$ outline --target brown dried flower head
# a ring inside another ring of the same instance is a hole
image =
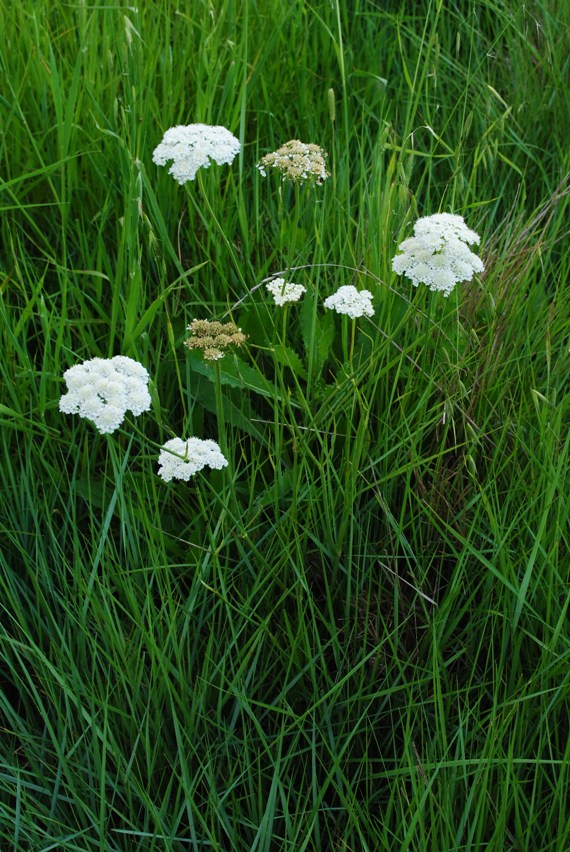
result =
[[[311,143],[304,143],[298,140],[291,140],[283,145],[276,151],[265,155],[257,165],[261,174],[265,177],[267,168],[276,168],[280,171],[283,178],[292,182],[307,182],[320,185],[330,175],[326,168],[325,159],[327,155],[319,145]]]
[[[241,346],[247,338],[233,322],[223,323],[216,321],[200,320],[196,319],[186,328],[193,335],[184,342],[189,349],[202,349],[205,360],[212,361],[222,359],[229,346]]]

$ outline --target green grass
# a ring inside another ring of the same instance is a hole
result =
[[[0,332],[2,336],[0,510],[0,848],[8,850],[380,850],[529,850],[563,852],[569,847],[569,407],[570,7],[560,0],[401,3],[325,0],[120,4],[23,0],[2,12]],[[417,217],[441,211],[459,213],[480,235],[485,274],[445,298],[393,275],[390,261]],[[58,412],[65,369],[86,359],[117,354],[140,360],[151,374],[152,409],[111,436],[101,436],[90,422]],[[182,188],[151,158],[167,127],[196,122],[225,125],[243,142],[233,166],[213,167]],[[325,147],[331,176],[321,187],[293,189],[254,169],[261,156],[294,137]],[[230,466],[166,485],[157,475],[158,447],[173,435],[225,440]],[[193,318],[232,319],[249,335],[246,346],[222,360],[218,373],[182,344]],[[344,283],[372,291],[376,315],[353,324],[323,309],[322,300]],[[281,269],[308,288],[302,303],[275,309],[260,282]]]

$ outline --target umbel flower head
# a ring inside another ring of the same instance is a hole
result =
[[[302,296],[307,290],[303,285],[287,282],[282,278],[275,278],[266,285],[266,289],[271,293],[277,306],[284,306],[286,303],[299,301]]]
[[[474,273],[483,272],[484,266],[480,258],[470,250],[469,245],[479,243],[480,239],[478,234],[467,227],[462,216],[443,213],[420,218],[414,225],[414,235],[401,243],[398,248],[402,253],[392,259],[392,270],[398,274],[403,274],[412,281],[414,287],[424,282],[431,290],[443,292],[444,296],[448,296],[459,281],[471,281]]]
[[[169,171],[180,185],[194,179],[200,167],[208,168],[213,160],[219,164],[231,164],[241,148],[239,140],[223,126],[211,126],[199,123],[186,126],[175,126],[166,131],[161,142],[153,151],[153,162],[158,165],[165,165],[169,159],[173,161]]]
[[[177,437],[168,441],[162,446],[159,456],[159,467],[158,474],[166,482],[176,479],[187,481],[197,472],[207,466],[213,469],[221,469],[229,464],[221,452],[219,445],[214,440],[203,440],[192,436],[185,441]]]
[[[223,323],[212,321],[195,319],[186,329],[193,335],[184,342],[189,349],[202,349],[205,360],[220,360],[230,346],[241,346],[247,338],[233,322]]]
[[[344,285],[339,288],[336,293],[326,298],[323,304],[326,308],[330,308],[341,314],[345,314],[354,319],[365,315],[371,317],[375,313],[372,304],[372,294],[368,290],[358,291],[353,285]]]
[[[151,399],[147,388],[149,377],[147,370],[139,363],[125,356],[116,356],[110,359],[95,358],[69,368],[63,376],[69,391],[60,398],[59,409],[64,413],[77,413],[82,417],[92,421],[101,433],[113,433],[122,423],[127,410],[136,416],[150,409]]]
[[[266,176],[266,168],[277,168],[284,179],[293,182],[307,182],[315,184],[321,184],[330,176],[325,163],[326,154],[321,147],[312,143],[304,143],[297,140],[291,140],[282,145],[277,151],[265,155],[257,165],[261,175]]]

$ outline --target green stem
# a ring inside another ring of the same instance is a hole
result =
[[[288,311],[288,306],[286,303],[283,307],[282,328],[281,343],[284,348],[285,346]]]
[[[356,330],[356,319],[352,319],[351,324],[351,336],[350,345],[349,360],[352,368],[353,359],[355,344]]]
[[[227,470],[228,494],[228,501],[219,495],[228,513],[237,519],[240,515],[240,511],[237,498],[233,473],[233,456],[230,452],[230,448],[226,428],[226,424],[224,406],[224,398],[222,393],[221,370],[221,363],[218,361],[214,363],[215,375],[214,381],[215,401],[218,431],[218,444],[222,453],[227,460],[229,466]]]
[[[214,363],[214,383],[215,401],[218,430],[218,443],[223,454],[229,461],[224,408],[224,401],[222,393],[221,372],[221,366],[219,360]]]
[[[247,289],[247,283],[243,275],[242,269],[242,265],[239,261],[232,243],[228,238],[223,228],[212,207],[207,194],[204,188],[202,177],[198,171],[197,179],[201,194],[210,217],[215,224],[228,250],[233,262],[237,274],[243,287]],[[192,199],[195,207],[204,225],[208,228],[209,224],[203,215],[202,211],[193,194]]]

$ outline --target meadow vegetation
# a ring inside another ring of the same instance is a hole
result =
[[[3,6],[1,119],[0,402],[0,847],[4,850],[359,850],[549,850],[569,849],[569,535],[570,5],[562,0],[288,0],[158,0],[146,3],[25,0]],[[484,272],[444,296],[394,273],[391,261],[418,218],[440,212],[459,214],[479,235]],[[64,371],[86,360],[120,355],[138,361],[150,373],[151,409],[104,435],[87,419],[60,411]],[[225,126],[242,146],[232,165],[213,165],[181,187],[151,156],[168,127],[195,123]],[[228,466],[165,483],[157,474],[160,446],[177,436],[216,440]],[[262,158],[295,138],[324,148],[329,176],[321,185],[293,184],[255,168]],[[194,319],[236,324],[248,339],[212,364],[185,342]],[[322,306],[325,299],[347,284],[372,293],[374,315],[352,320]],[[299,302],[277,306],[264,283],[277,275],[306,288]]]

